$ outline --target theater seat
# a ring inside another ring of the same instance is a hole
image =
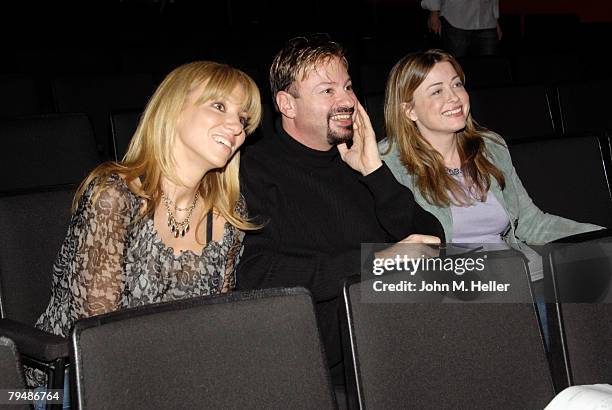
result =
[[[455,292],[372,292],[375,281],[383,277],[391,283],[401,283],[398,279],[422,278],[415,281],[417,290],[421,281],[434,272],[422,271],[414,276],[386,273],[375,280],[353,280],[346,283],[343,289],[345,318],[345,368],[350,381],[346,388],[355,387],[349,397],[350,408],[479,409],[541,409],[553,398],[554,392],[538,319],[530,288],[530,278],[523,256],[511,251],[486,254],[483,271],[471,273],[467,280],[494,281],[511,284],[508,292],[464,294],[457,296]],[[450,273],[453,281],[461,281],[463,277]],[[476,259],[480,255],[476,253],[470,256]]]
[[[386,137],[385,127],[384,110],[384,94],[377,94],[366,95],[364,98],[364,105],[369,117],[373,128],[375,132],[377,141],[380,141]]]
[[[0,197],[0,310],[2,314],[0,321],[0,336],[10,337],[16,344],[21,354],[23,363],[47,371],[49,388],[63,388],[64,367],[68,357],[68,340],[42,331],[34,327],[35,322],[45,309],[51,297],[52,267],[67,231],[74,188],[64,188],[51,191],[40,191],[16,195]]]
[[[42,103],[36,83],[33,77],[22,75],[0,75],[0,117],[12,117],[39,114],[43,112]]]
[[[478,57],[469,57],[461,58],[459,62],[466,76],[466,84],[470,89],[475,88],[501,86],[512,84],[512,78],[510,64],[507,58],[502,56],[482,56]]]
[[[50,186],[73,184],[78,184],[100,161],[96,148],[92,130],[88,117],[82,114],[51,114],[13,119],[0,120],[0,143],[3,147],[0,151],[0,192],[35,189]]]
[[[599,140],[594,137],[559,137],[511,144],[510,150],[515,168],[525,188],[536,205],[543,211],[579,221],[592,223],[607,227],[612,227],[612,203],[608,178],[605,171],[603,153]]]
[[[236,292],[216,297],[203,297],[141,307],[81,320],[76,323],[72,337],[72,355],[76,371],[75,383],[79,409],[110,409],[188,408],[333,409],[335,404],[331,382],[319,337],[312,299],[306,290],[297,288]]]
[[[552,353],[564,370],[564,386],[604,383],[610,383],[612,379],[612,350],[610,346],[612,339],[612,237],[609,230],[576,236],[586,238],[576,241],[572,238],[563,239],[553,243],[547,256],[548,270],[553,286],[554,292],[552,309],[554,321],[560,325],[558,331],[562,342]],[[570,239],[574,243],[567,243]]]
[[[6,337],[0,337],[0,366],[2,370],[0,373],[0,388],[13,390],[25,388],[25,382],[20,360],[19,353],[13,341]]]
[[[595,133],[599,134],[603,131],[612,129],[612,119],[607,108],[608,104],[607,97],[612,91],[612,79],[595,81],[568,83],[562,84],[557,87],[557,92],[564,134],[568,135],[586,133]]]
[[[551,112],[551,106],[544,86],[539,85],[525,86],[499,87],[470,90],[470,100],[472,116],[480,124],[499,134],[508,141],[529,138],[546,135],[551,135],[555,133],[555,126]]]
[[[110,114],[112,141],[112,154],[113,160],[120,161],[127,151],[130,142],[137,128],[139,120],[142,112],[138,110],[130,110],[126,111],[114,112]]]
[[[58,112],[65,113],[76,112],[88,114],[92,122],[98,150],[102,155],[111,157],[110,146],[111,136],[108,119],[111,112],[121,110],[142,110],[154,89],[153,81],[150,74],[123,74],[121,75],[94,75],[64,76],[53,79],[52,84],[55,107]]]

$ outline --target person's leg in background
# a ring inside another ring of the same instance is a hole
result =
[[[547,351],[551,350],[550,349],[550,330],[548,321],[546,301],[545,297],[544,288],[544,280],[540,279],[532,283],[533,293],[534,291],[534,296],[537,306],[538,315],[539,317]]]
[[[471,39],[471,30],[464,30],[456,28],[449,23],[444,17],[440,18],[442,26],[441,30],[442,44],[443,48],[457,58],[464,57],[467,55]]]
[[[474,30],[472,32],[472,38],[469,51],[469,55],[479,56],[498,55],[500,49],[497,28],[492,29]]]
[[[69,373],[69,369],[67,368],[64,375],[64,393],[63,402],[62,406],[63,410],[70,410],[71,408],[70,392]],[[41,400],[34,401],[34,410],[46,410],[46,400],[43,399]],[[42,393],[47,391],[47,389],[41,386],[34,389],[34,392],[38,392]]]
[[[70,377],[69,368],[67,368],[65,372],[64,381],[64,391],[63,406],[63,410],[69,410],[71,409],[70,386]]]
[[[536,304],[539,320],[544,338],[546,351],[550,351],[550,338],[551,336],[550,325],[548,321],[548,316],[546,303],[544,263],[543,255],[547,254],[544,247],[532,245],[521,247],[521,251],[527,259],[528,267],[530,274],[533,299]]]

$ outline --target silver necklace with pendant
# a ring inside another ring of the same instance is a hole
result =
[[[161,196],[167,211],[168,226],[171,232],[175,238],[184,237],[189,231],[189,226],[190,218],[198,200],[199,196],[199,191],[196,191],[194,199],[192,203],[189,207],[185,208],[179,208],[174,206],[175,211],[188,211],[187,215],[183,221],[179,222],[174,215],[171,209],[171,205],[175,205],[167,196],[162,190],[161,192]]]

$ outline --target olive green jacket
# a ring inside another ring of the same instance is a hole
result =
[[[513,166],[508,148],[502,138],[493,133],[490,137],[485,137],[485,143],[488,159],[504,174],[506,187],[502,190],[495,178],[492,178],[490,190],[506,211],[511,224],[510,228],[503,236],[504,240],[510,244],[522,242],[535,245],[547,243],[558,239],[576,234],[602,229],[600,226],[586,223],[581,223],[558,216],[545,213],[534,204],[522,184]],[[382,158],[393,173],[399,182],[411,189],[418,204],[438,218],[442,225],[445,233],[447,243],[452,242],[453,232],[453,224],[451,211],[449,207],[432,205],[424,199],[419,190],[415,188],[415,178],[409,174],[400,161],[398,152],[395,144],[389,153],[384,154],[389,144],[384,140],[379,143],[379,148]]]

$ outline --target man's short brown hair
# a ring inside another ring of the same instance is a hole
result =
[[[327,34],[314,34],[306,36],[294,38],[288,41],[275,57],[270,68],[269,76],[272,95],[276,109],[276,94],[280,91],[286,91],[293,94],[290,88],[300,75],[302,80],[306,75],[308,70],[321,62],[334,57],[338,58],[348,67],[345,50],[342,46],[331,40]]]

